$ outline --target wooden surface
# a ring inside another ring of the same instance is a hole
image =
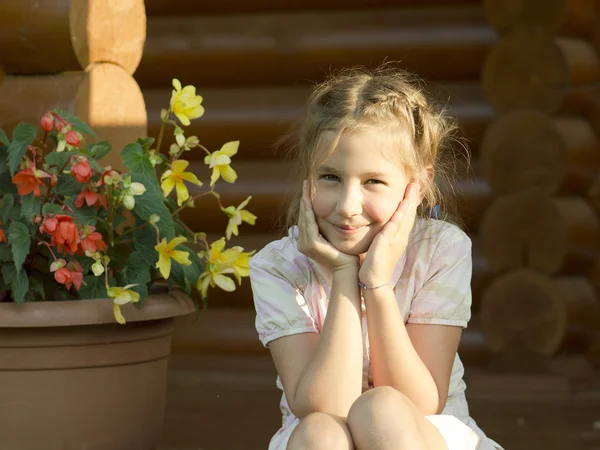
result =
[[[1,0],[0,5],[0,52],[3,65],[7,74],[43,74],[58,73],[69,70],[84,70],[91,64],[101,62],[110,62],[120,65],[131,75],[136,69],[142,56],[146,34],[146,18],[143,0]]]
[[[480,6],[461,6],[426,8],[404,8],[357,11],[329,12],[299,12],[292,14],[269,14],[199,17],[149,17],[147,39],[141,64],[135,76],[141,87],[165,87],[170,85],[173,74],[164,67],[175,67],[181,83],[207,86],[274,85],[306,84],[322,80],[331,70],[350,65],[378,66],[385,61],[401,61],[402,66],[429,80],[474,80],[479,76],[486,53],[497,37],[485,20]]]
[[[167,409],[160,450],[265,450],[271,437],[280,425],[281,417],[278,407],[281,393],[275,386],[275,373],[273,369],[267,370],[239,369],[238,356],[230,355],[225,362],[212,364],[210,358],[192,357],[176,354],[172,357],[169,378]],[[597,450],[600,446],[600,431],[597,424],[600,408],[600,390],[597,377],[584,382],[551,375],[523,375],[497,374],[474,367],[466,367],[467,394],[471,415],[485,432],[509,450],[530,450],[534,449],[555,450]]]

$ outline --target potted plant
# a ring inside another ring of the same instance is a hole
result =
[[[28,123],[17,124],[10,138],[0,129],[0,418],[1,448],[23,450],[112,449],[154,449],[160,437],[165,404],[167,362],[174,317],[199,311],[199,298],[204,304],[210,285],[232,292],[248,272],[251,253],[240,247],[224,248],[242,222],[254,224],[256,217],[244,209],[250,198],[240,205],[223,206],[214,187],[219,178],[231,184],[238,177],[229,164],[239,145],[235,140],[212,152],[203,147],[196,136],[185,136],[184,127],[205,112],[194,86],[183,87],[175,78],[169,108],[161,111],[162,124],[157,142],[144,136],[119,151],[127,173],[101,166],[100,159],[113,150],[109,142],[98,142],[93,129],[66,111],[54,110],[43,115],[38,126]],[[179,213],[201,195],[214,195],[221,210],[230,218],[224,237],[210,244],[205,234],[191,231],[179,218]],[[211,178],[205,185],[188,168],[184,155],[189,151],[206,151],[205,161]],[[160,149],[166,126],[173,126],[174,141],[165,155]],[[188,185],[206,186],[199,195],[190,197]]]

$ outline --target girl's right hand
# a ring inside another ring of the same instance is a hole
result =
[[[360,265],[359,257],[346,254],[337,249],[320,234],[309,194],[308,181],[303,181],[303,193],[300,205],[298,225],[299,229],[298,250],[302,253],[329,268],[334,272],[350,268],[358,269]]]

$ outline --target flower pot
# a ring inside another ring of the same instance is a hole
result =
[[[149,295],[141,309],[129,304],[121,307],[128,324],[122,325],[115,323],[111,300],[67,301],[26,303],[21,306],[14,303],[0,303],[0,449],[6,450],[155,450],[162,431],[166,395],[167,365],[175,317],[195,312],[193,302],[181,292]]]

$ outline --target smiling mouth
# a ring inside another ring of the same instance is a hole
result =
[[[341,233],[345,235],[350,235],[355,234],[359,232],[365,228],[364,226],[358,227],[351,227],[334,225],[335,228]]]

